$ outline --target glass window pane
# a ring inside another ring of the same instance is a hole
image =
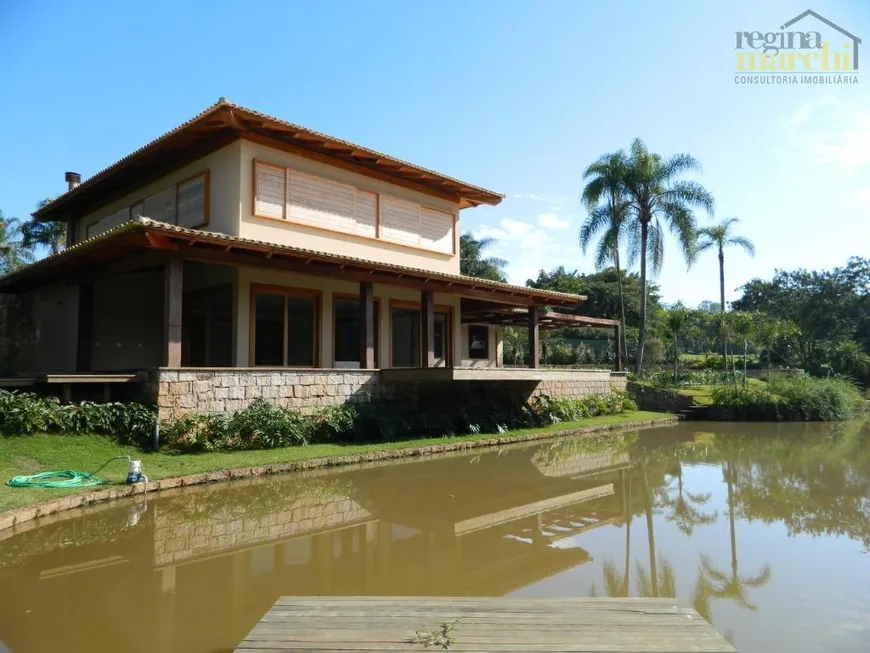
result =
[[[360,313],[359,300],[354,298],[335,298],[334,307],[334,361],[339,362],[360,362]],[[379,367],[379,349],[378,345],[379,337],[379,301],[373,301],[373,323],[375,354],[375,365]]]
[[[283,348],[284,344],[284,296],[279,294],[257,294],[255,298],[255,341],[254,364],[259,365],[280,366],[284,364]]]
[[[447,314],[443,313],[436,313],[434,317],[434,346],[436,359],[444,359],[445,363],[447,358]]]
[[[359,300],[348,298],[336,298],[334,304],[334,356],[336,362],[359,362],[360,344],[360,319]]]
[[[469,358],[474,359],[488,359],[488,327],[472,325],[469,328]]]
[[[287,365],[291,366],[310,367],[315,366],[316,328],[317,324],[316,315],[316,309],[317,301],[315,297],[288,296],[287,301],[288,355]]]
[[[415,309],[393,308],[392,313],[392,367],[418,367],[420,363],[420,311]]]

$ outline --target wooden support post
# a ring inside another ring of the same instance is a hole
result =
[[[164,264],[164,348],[163,365],[167,367],[181,367],[182,320],[183,272],[183,260],[179,258],[174,258]]]
[[[76,371],[82,373],[91,371],[91,366],[93,339],[94,313],[93,283],[83,282],[79,284],[78,298],[77,335],[77,348]]]
[[[421,291],[421,349],[422,367],[427,368],[431,368],[435,367],[434,317],[434,291]]]
[[[372,369],[376,368],[375,353],[374,315],[373,284],[370,282],[361,282],[359,290],[360,314],[360,369]]]
[[[536,306],[530,306],[528,312],[528,324],[529,334],[528,338],[529,346],[529,368],[539,368],[540,345],[539,316]]]
[[[623,367],[623,362],[622,357],[623,355],[621,343],[621,329],[619,325],[614,327],[615,339],[615,349],[616,353],[615,360],[615,371],[622,371]]]

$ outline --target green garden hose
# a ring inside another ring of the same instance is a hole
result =
[[[91,474],[69,470],[60,470],[56,471],[48,471],[28,476],[16,476],[7,482],[8,486],[13,487],[32,488],[36,487],[49,488],[73,488],[93,486],[102,484],[102,480]]]
[[[7,481],[6,485],[11,487],[30,488],[40,487],[45,488],[77,488],[101,485],[103,481],[95,475],[115,460],[125,460],[130,461],[130,456],[117,456],[111,458],[92,473],[86,473],[73,470],[54,470],[28,476],[24,475],[15,477]]]

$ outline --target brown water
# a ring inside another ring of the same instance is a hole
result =
[[[628,434],[572,439],[378,466],[195,488],[155,500],[107,506],[0,539],[0,651],[185,651],[231,651],[280,595],[679,596],[687,599],[743,652],[866,652],[870,644],[870,425],[749,425],[692,423]]]

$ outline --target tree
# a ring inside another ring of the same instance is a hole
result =
[[[679,357],[680,353],[679,344],[679,339],[686,325],[688,316],[687,312],[682,306],[678,305],[664,312],[664,319],[662,320],[667,328],[668,334],[672,341],[674,354],[674,383],[676,384],[678,380],[678,375]]]
[[[504,270],[508,262],[503,259],[495,257],[483,257],[483,251],[495,242],[493,238],[486,238],[476,239],[471,233],[465,233],[460,236],[460,270],[463,275],[497,281],[506,281]]]
[[[623,286],[626,325],[628,330],[639,328],[640,321],[640,279],[638,274],[621,270],[618,276],[614,267],[589,274],[565,270],[564,266],[560,266],[550,271],[540,270],[537,278],[527,280],[526,285],[530,287],[574,294],[581,294],[587,297],[578,311],[584,315],[612,319],[620,319],[619,285]],[[658,285],[649,282],[647,290],[649,305],[654,313],[661,307]]]
[[[631,146],[624,184],[624,188],[634,226],[629,232],[636,241],[640,259],[641,294],[641,313],[636,372],[641,373],[643,364],[643,355],[647,329],[647,303],[646,290],[650,257],[653,272],[657,272],[663,260],[664,233],[663,226],[667,226],[675,236],[687,262],[691,264],[696,250],[697,231],[694,210],[699,208],[711,213],[715,204],[712,195],[699,183],[678,178],[685,173],[699,170],[700,166],[695,158],[687,154],[678,154],[668,158],[650,152],[641,139],[635,139]]]
[[[21,225],[22,241],[25,247],[31,249],[37,246],[43,246],[49,249],[51,254],[58,254],[65,247],[67,227],[66,223],[58,221],[47,222],[31,219]],[[37,209],[41,208],[54,200],[54,198],[47,198],[37,203]]]
[[[755,246],[748,238],[733,235],[733,227],[740,221],[736,216],[725,220],[714,226],[702,228],[698,232],[697,252],[700,253],[714,248],[718,251],[720,290],[720,312],[724,313],[726,308],[725,299],[724,253],[725,247],[740,247],[751,256],[755,255]],[[723,367],[727,368],[726,354],[724,350],[724,340],[723,342]]]
[[[21,233],[21,222],[17,218],[4,216],[0,209],[0,275],[8,274],[17,270],[33,261],[33,256],[29,248],[25,246]]]
[[[581,227],[579,241],[584,254],[595,237],[601,235],[595,254],[595,265],[598,271],[612,263],[615,269],[618,285],[620,312],[620,324],[622,341],[616,345],[622,348],[624,358],[627,359],[625,306],[620,257],[620,248],[623,241],[628,238],[629,220],[629,205],[625,198],[623,184],[626,174],[627,161],[625,153],[621,151],[604,155],[584,171],[584,178],[588,181],[582,192],[582,199],[590,214]]]
[[[795,328],[791,337],[794,344],[794,357],[789,363],[815,373],[823,373],[827,364],[836,367],[838,361],[832,355],[842,341],[855,341],[864,353],[870,355],[870,258],[851,257],[845,266],[825,271],[810,271],[802,269],[791,271],[777,270],[771,280],[754,279],[742,287],[743,295],[731,305],[736,310],[765,313],[769,319],[790,322]]]
[[[754,335],[756,316],[742,312],[732,312],[730,315],[730,322],[732,331],[743,340],[743,386],[746,387],[747,383],[746,373],[747,369],[747,361],[748,347],[749,339]]]

